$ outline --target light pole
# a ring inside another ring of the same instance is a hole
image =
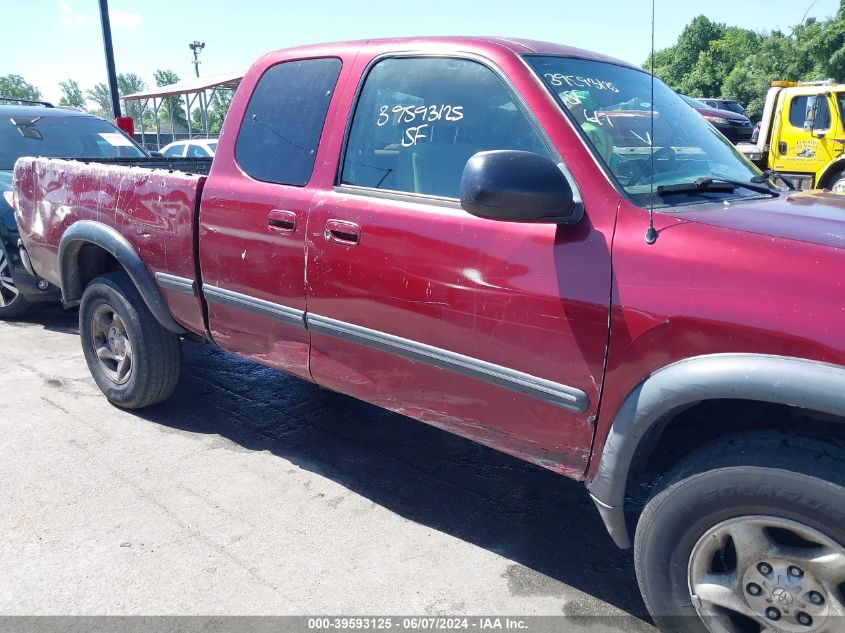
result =
[[[105,56],[106,60],[108,80],[112,103],[113,113],[116,119],[121,117],[120,103],[116,76],[110,24],[108,9],[108,0],[99,0],[100,15]]]
[[[199,72],[198,68],[200,63],[198,59],[199,54],[205,46],[205,42],[200,42],[196,40],[190,43],[189,42],[189,47],[193,52],[194,59],[193,63],[195,68],[196,77],[199,77]]]
[[[188,44],[193,53],[194,59],[193,63],[195,67],[195,73],[197,78],[199,78],[199,65],[198,54],[205,48],[205,43],[195,40]],[[203,92],[198,93],[202,125],[207,139],[208,136],[208,128],[207,105],[205,101]],[[189,130],[192,122],[188,121]]]

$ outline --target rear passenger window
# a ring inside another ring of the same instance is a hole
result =
[[[552,158],[546,145],[503,81],[489,68],[469,60],[438,58],[393,58],[381,61],[372,68],[365,81],[353,119],[341,175],[342,184],[412,193],[457,198],[464,165],[477,152],[498,149],[516,149],[534,152]]]
[[[281,63],[272,67],[265,72],[256,86],[245,113],[238,136],[235,152],[237,162],[246,173],[258,180],[288,185],[305,186],[311,178],[319,141],[329,105],[341,68],[340,59],[326,58]]]

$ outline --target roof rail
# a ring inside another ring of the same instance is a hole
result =
[[[7,97],[0,95],[0,102],[4,102],[9,101],[26,104],[39,105],[50,108],[56,107],[52,103],[44,101],[22,99],[18,98],[11,97]]]

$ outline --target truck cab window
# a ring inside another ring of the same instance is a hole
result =
[[[815,95],[801,95],[793,98],[790,104],[789,111],[789,121],[792,126],[801,129],[809,129],[812,127],[817,107],[819,110],[819,115],[816,129],[821,130],[826,130],[830,128],[831,117],[828,104],[826,98],[819,98]]]
[[[311,178],[319,141],[329,105],[341,68],[341,60],[334,58],[323,58],[281,63],[268,69],[263,75],[256,86],[243,118],[236,145],[235,154],[237,162],[248,175],[258,180],[286,185],[305,186]]]
[[[467,160],[477,152],[498,149],[516,149],[534,152],[552,158],[550,153],[537,130],[518,104],[503,81],[490,69],[473,61],[449,58],[390,58],[377,63],[367,76],[355,111],[342,170],[342,184],[444,197],[458,197],[461,177]]]

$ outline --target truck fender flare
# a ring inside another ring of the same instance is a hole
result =
[[[72,224],[62,236],[59,246],[59,263],[62,295],[63,301],[67,304],[79,303],[83,290],[78,259],[81,248],[87,244],[96,245],[112,255],[128,274],[148,308],[159,323],[167,330],[181,336],[187,332],[173,320],[158,289],[140,257],[126,238],[113,228],[98,222],[83,220]]]
[[[827,186],[826,180],[834,173],[845,168],[845,155],[833,161],[827,165],[822,173],[817,180],[816,187],[822,187],[821,183],[825,183],[824,187]]]
[[[622,548],[630,547],[631,543],[624,515],[624,503],[629,474],[637,449],[648,432],[668,422],[676,414],[700,402],[716,399],[743,399],[805,408],[838,416],[845,416],[845,367],[806,359],[771,355],[740,353],[727,353],[693,357],[669,365],[654,372],[629,393],[615,417],[601,455],[596,475],[586,485],[614,541]]]

